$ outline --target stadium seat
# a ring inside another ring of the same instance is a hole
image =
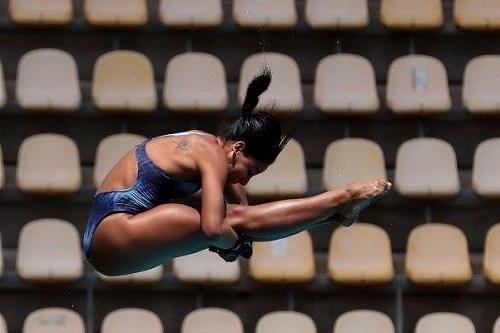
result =
[[[394,112],[398,114],[430,114],[445,113],[449,111],[452,105],[451,99],[448,86],[448,80],[446,70],[440,60],[426,55],[408,55],[399,58],[392,62],[389,69],[387,82],[386,99],[387,106]]]
[[[416,138],[405,141],[399,148],[396,157],[395,178],[395,188],[402,195],[406,197],[426,199],[448,199],[456,196],[460,190],[460,182],[456,157],[453,147],[445,141],[437,138]]]
[[[425,285],[442,286],[463,284],[469,282],[472,276],[472,271],[469,257],[467,240],[463,232],[457,227],[450,225],[438,223],[430,223],[421,225],[413,229],[410,234],[408,240],[407,245],[405,267],[406,274],[413,283],[420,285]]]
[[[495,199],[500,198],[500,173],[497,171],[500,170],[500,138],[492,138],[482,141],[477,147],[474,154],[472,177],[472,187],[474,191],[483,197]]]
[[[369,13],[367,0],[307,0],[306,2],[304,15],[306,23],[313,29],[326,29],[330,30],[339,29],[359,29],[367,26],[369,21]]]
[[[379,108],[379,100],[378,96],[374,70],[370,62],[364,57],[352,54],[335,54],[323,58],[319,63],[316,69],[314,91],[314,104],[322,111],[329,114],[346,114],[351,116],[361,114],[372,114],[377,112]]]
[[[42,133],[25,138],[19,149],[17,160],[16,179],[17,185],[20,190],[28,193],[49,195],[68,194],[74,193],[80,189],[82,179],[80,167],[79,150],[74,141],[70,138],[64,135],[52,133]]]
[[[275,311],[262,316],[258,321],[255,329],[255,333],[317,333],[317,329],[313,320],[307,315],[301,312],[289,311]]]
[[[84,322],[80,314],[79,314],[73,310],[59,307],[48,307],[39,309],[32,312],[26,317],[23,323],[22,333],[53,333],[57,332],[72,333],[84,333],[85,331]]]
[[[97,271],[94,271],[100,279],[107,284],[114,285],[149,285],[154,284],[161,280],[164,270],[163,265],[159,265],[155,267],[148,270],[126,275],[118,276],[107,276]]]
[[[0,190],[4,187],[5,183],[5,175],[3,159],[3,155],[1,145],[0,147]]]
[[[102,321],[100,333],[114,333],[118,332],[123,333],[135,333],[139,332],[158,333],[163,333],[164,331],[162,321],[158,315],[148,310],[139,308],[123,308],[121,309],[115,310],[107,314]]]
[[[328,272],[330,277],[334,282],[351,285],[371,285],[384,284],[390,282],[394,276],[391,245],[389,237],[386,231],[376,225],[359,222],[348,228],[339,227],[335,230],[330,239],[330,246],[328,258]]]
[[[0,333],[8,333],[7,326],[4,318],[2,314],[0,314]]]
[[[280,198],[304,196],[307,190],[307,185],[306,164],[303,150],[299,143],[293,139],[290,140],[283,150],[278,156],[275,162],[272,164],[262,173],[252,177],[245,187],[247,194],[252,197],[267,198]]]
[[[475,333],[476,331],[474,325],[470,319],[462,315],[457,313],[441,312],[438,312],[425,315],[418,320],[415,329],[415,333]]]
[[[454,21],[461,29],[476,30],[496,30],[500,29],[500,3],[496,0],[454,0],[453,15]]]
[[[293,28],[297,23],[297,12],[295,2],[294,0],[266,0],[260,1],[234,0],[233,5],[233,17],[236,23],[243,28],[248,28],[255,29],[259,28],[272,29],[284,29]]]
[[[500,316],[499,316],[494,325],[493,333],[500,333]]]
[[[487,233],[484,248],[483,266],[483,270],[484,274],[490,282],[496,285],[500,285],[500,223],[499,223],[491,227],[490,228]]]
[[[269,69],[272,74],[272,79],[269,88],[260,97],[256,110],[260,110],[271,107],[273,111],[280,112],[287,112],[292,111],[297,112],[301,111],[303,104],[303,99],[301,82],[299,68],[294,59],[287,55],[276,53],[259,53],[246,58],[241,68],[238,93],[238,101],[240,106],[243,104],[247,89],[249,84],[254,77],[259,74],[265,69]]]
[[[384,313],[372,310],[354,310],[341,314],[334,323],[333,333],[364,333],[368,332],[373,333],[396,333],[395,328],[391,319]]]
[[[85,0],[83,8],[84,15],[86,20],[90,25],[104,27],[135,27],[143,25],[148,21],[148,10],[146,0]]]
[[[289,237],[268,242],[254,242],[253,247],[254,252],[249,262],[249,273],[255,280],[266,283],[304,283],[308,282],[314,278],[316,271],[312,239],[308,231],[304,231]]]
[[[15,23],[21,25],[39,26],[56,25],[66,25],[72,20],[73,12],[73,2],[70,0],[46,0],[42,1],[36,0],[9,0],[9,8],[8,8],[10,20]]]
[[[139,135],[127,133],[116,134],[110,135],[102,139],[97,146],[93,171],[93,182],[96,189],[111,169],[128,151],[132,149],[138,144],[146,139],[146,137]]]
[[[107,112],[128,112],[132,113],[151,112],[157,107],[157,97],[154,77],[152,65],[148,58],[142,54],[134,51],[122,50],[109,52],[99,57],[95,64],[94,69],[92,87],[92,98],[93,102],[98,109]]]
[[[185,317],[182,323],[180,333],[202,333],[206,332],[227,333],[244,333],[243,323],[237,314],[232,311],[225,309],[212,307],[210,308],[203,308],[192,311]]]
[[[390,29],[407,30],[419,30],[436,29],[442,26],[444,19],[442,4],[441,0],[382,0],[380,8],[380,19],[383,25]]]
[[[224,67],[221,61],[216,57],[209,54],[198,52],[190,52],[175,56],[169,62],[166,68],[163,95],[164,102],[166,106],[170,111],[181,112],[204,112],[211,113],[224,111],[228,102],[228,94],[226,84],[226,77]]]
[[[348,184],[357,181],[368,179],[381,177],[387,179],[384,154],[380,145],[373,141],[362,138],[348,138],[335,141],[329,144],[324,155],[323,176],[323,188],[327,190],[331,190]]]
[[[190,255],[174,258],[172,266],[173,273],[175,278],[185,283],[210,285],[219,284],[230,284],[239,280],[241,271],[240,268],[239,261],[229,262],[225,262],[216,254],[207,250],[204,250]]]
[[[165,26],[173,28],[179,28],[202,29],[215,27],[221,24],[223,19],[223,9],[221,0],[160,0],[159,9],[159,16],[161,21]]]
[[[83,275],[83,266],[79,232],[73,224],[59,219],[49,218],[34,220],[24,225],[19,236],[18,247],[16,259],[16,272],[22,279],[32,282],[47,282],[54,283],[75,281]]]
[[[17,69],[16,92],[16,100],[23,109],[33,111],[64,111],[68,112],[77,110],[80,106],[81,100],[80,86],[77,66],[75,61],[71,55],[64,51],[56,49],[38,49],[25,53],[21,58]]]
[[[470,112],[474,114],[500,114],[500,84],[498,84],[500,75],[500,55],[482,55],[474,58],[467,63],[464,72],[462,94],[462,102],[465,108]]]
[[[5,106],[7,100],[6,87],[3,70],[2,64],[0,61],[0,107],[1,109],[4,105]]]

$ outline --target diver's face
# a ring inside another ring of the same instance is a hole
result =
[[[244,153],[243,149],[236,148],[232,152],[232,166],[229,171],[227,177],[227,181],[234,184],[239,183],[243,185],[246,185],[252,177],[264,171],[268,168],[268,164],[260,161]]]

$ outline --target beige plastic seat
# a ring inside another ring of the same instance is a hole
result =
[[[76,63],[72,56],[68,53],[64,51],[56,49],[38,49],[26,53],[22,56],[17,69],[16,92],[16,97],[17,101],[21,107],[27,110],[40,111],[75,111],[80,107],[81,99],[78,71]]]
[[[39,309],[32,312],[25,319],[23,324],[22,333],[57,333],[61,332],[68,333],[84,333],[85,331],[84,323],[82,317],[78,313],[73,310],[59,307],[48,307]]]
[[[468,62],[465,68],[464,73],[462,93],[462,102],[465,108],[470,112],[474,114],[500,114],[500,86],[499,82],[500,72],[500,55],[482,55],[474,58]]]
[[[73,14],[73,4],[71,0],[46,0],[42,1],[36,0],[9,0],[9,17],[14,23],[22,25],[38,25],[42,26],[49,25],[64,25],[71,22]]]
[[[0,314],[0,333],[8,333],[7,326],[4,318],[2,314]]]
[[[391,319],[385,314],[381,312],[370,310],[354,310],[341,314],[334,323],[333,333],[364,333],[368,332],[373,333],[395,333],[395,328]]]
[[[114,333],[118,332],[123,333],[136,333],[140,332],[157,333],[163,333],[164,331],[162,321],[158,315],[146,309],[134,308],[124,308],[116,310],[109,313],[105,316],[101,325],[100,333]]]
[[[313,320],[307,315],[303,313],[292,311],[277,311],[266,314],[259,319],[256,326],[255,333],[317,333],[317,329]]]
[[[387,179],[384,154],[380,145],[373,141],[362,138],[348,138],[335,141],[329,144],[324,155],[323,178],[323,189],[330,190],[343,186],[356,181],[381,177]]]
[[[304,14],[306,22],[312,29],[359,29],[367,26],[369,21],[369,13],[367,0],[307,0]]]
[[[159,16],[162,23],[168,27],[177,28],[210,28],[215,27],[221,24],[223,19],[223,9],[221,0],[160,0],[159,11]]]
[[[5,174],[3,162],[3,155],[1,145],[0,147],[0,190],[2,189],[5,184]]]
[[[492,284],[500,285],[500,222],[490,228],[487,233],[485,243],[483,262],[483,270],[484,274]]]
[[[3,72],[3,68],[1,62],[0,63],[0,108],[2,108],[6,103],[7,98],[6,91],[4,76]]]
[[[456,156],[452,146],[444,140],[433,138],[416,138],[405,141],[399,148],[396,157],[395,180],[395,188],[402,196],[417,198],[438,199],[451,198],[457,195],[460,190],[460,183]]]
[[[484,197],[493,199],[500,198],[500,173],[497,171],[500,170],[500,138],[493,138],[482,141],[477,147],[474,154],[474,158],[472,174],[472,187],[476,193]]]
[[[494,325],[493,333],[500,333],[500,317],[498,317]]]
[[[112,168],[128,151],[132,149],[138,144],[146,139],[146,137],[139,135],[127,133],[116,134],[110,135],[102,139],[99,143],[96,150],[93,174],[94,187],[98,187],[108,173]]]
[[[389,69],[387,82],[386,99],[387,106],[394,112],[400,114],[430,114],[445,113],[449,111],[452,105],[448,84],[446,69],[440,60],[426,55],[407,55],[399,58],[393,61]]]
[[[205,332],[230,333],[243,333],[244,331],[242,322],[238,315],[232,311],[226,309],[213,307],[211,308],[203,308],[192,311],[185,317],[182,323],[180,333],[201,333]]]
[[[278,156],[275,162],[268,167],[264,172],[251,178],[249,182],[245,187],[246,191],[249,196],[271,198],[296,197],[303,196],[307,190],[307,180],[305,159],[303,150],[299,143],[294,139],[290,139],[286,146]]]
[[[173,271],[174,277],[181,281],[186,283],[211,285],[216,284],[230,284],[236,282],[240,277],[241,272],[239,263],[238,261],[230,262],[225,262],[216,254],[207,250],[202,251],[185,256],[179,257],[173,259]]]
[[[131,112],[136,113],[153,111],[157,105],[157,96],[152,65],[148,58],[142,54],[134,51],[122,50],[109,52],[99,57],[94,66],[92,88],[92,98],[93,102],[98,109],[107,112]]]
[[[372,114],[377,112],[379,107],[379,100],[377,92],[374,69],[368,60],[358,55],[350,54],[335,54],[323,58],[319,63],[316,69],[314,91],[314,104],[322,111],[329,114],[346,114],[350,115],[367,114]]]
[[[58,219],[40,219],[32,221],[23,226],[19,236],[18,249],[16,260],[16,271],[22,279],[33,282],[67,282],[79,279],[83,273],[82,251],[81,250],[79,233],[75,226],[69,222]]]
[[[43,133],[30,136],[23,141],[20,146],[17,159],[16,180],[18,188],[22,191],[30,193],[50,195],[67,194],[71,194],[79,190],[81,185],[81,176],[79,152],[75,142],[70,138],[64,135],[52,133]]]
[[[255,242],[253,245],[253,254],[249,262],[249,273],[255,280],[267,283],[306,283],[314,278],[316,271],[314,257],[314,253],[311,235],[306,231],[304,231],[289,237],[268,242]]]
[[[472,276],[471,266],[469,257],[467,240],[463,232],[457,227],[450,225],[438,223],[431,223],[418,226],[412,230],[408,238],[405,267],[406,274],[410,280],[416,284],[425,285],[434,285],[438,286],[463,284],[469,282]]]
[[[91,25],[105,27],[135,27],[143,25],[148,21],[148,12],[146,0],[85,0],[83,10],[86,21]]]
[[[237,24],[244,28],[251,28],[282,29],[293,28],[297,23],[297,12],[294,0],[261,0],[257,1],[239,0],[234,0],[233,5],[233,17]]]
[[[500,3],[496,0],[454,0],[453,15],[455,23],[462,29],[479,30],[496,30],[500,29]]]
[[[392,29],[411,30],[432,29],[436,29],[442,26],[444,19],[442,4],[441,0],[382,0],[380,11],[380,19],[384,26]]]
[[[474,325],[471,320],[463,315],[457,313],[441,312],[438,312],[425,315],[418,320],[415,329],[415,333],[475,333],[476,331]]]
[[[216,57],[209,54],[198,52],[191,52],[182,54],[176,56],[170,60],[166,68],[163,95],[164,102],[169,110],[179,112],[209,112],[211,113],[224,111],[227,105],[228,99],[225,70],[221,61]]]
[[[247,89],[249,84],[253,78],[267,68],[272,72],[272,79],[269,87],[259,98],[259,102],[255,110],[260,110],[272,107],[275,112],[285,112],[292,111],[299,112],[303,106],[303,98],[299,68],[294,59],[287,55],[276,53],[259,53],[246,58],[241,68],[238,95],[239,106],[243,104]]]
[[[339,227],[335,230],[330,239],[330,246],[328,260],[328,272],[331,279],[335,282],[353,285],[371,285],[388,283],[394,278],[394,271],[390,238],[385,230],[375,225],[359,222],[348,228]]]
[[[107,284],[114,285],[149,285],[154,284],[161,280],[164,270],[163,265],[159,265],[155,267],[148,270],[126,275],[118,276],[107,276],[95,270],[95,272],[99,278]]]

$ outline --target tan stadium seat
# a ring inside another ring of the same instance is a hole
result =
[[[407,197],[437,199],[451,198],[457,195],[460,190],[460,183],[456,156],[452,146],[447,142],[443,140],[435,138],[415,138],[406,141],[399,147],[396,158],[395,179],[395,188],[402,195]]]
[[[242,322],[238,315],[232,311],[226,309],[213,307],[211,308],[203,308],[192,311],[185,317],[182,323],[180,333],[202,333],[206,332],[223,333],[243,333],[244,331]]]
[[[382,0],[380,10],[380,19],[384,26],[393,29],[409,30],[436,29],[442,26],[444,19],[442,4],[441,0]]]
[[[131,274],[124,275],[120,276],[107,276],[95,270],[95,272],[99,278],[107,284],[114,285],[148,285],[156,283],[162,279],[163,273],[163,265],[159,265],[155,267],[144,271]]]
[[[99,57],[94,66],[92,88],[92,98],[93,102],[98,109],[108,112],[132,112],[136,113],[153,111],[157,105],[157,97],[154,77],[152,65],[148,58],[142,54],[134,51],[122,50],[109,52]]]
[[[4,318],[3,315],[0,314],[0,333],[8,333],[7,326]]]
[[[499,82],[500,72],[500,55],[482,55],[474,58],[467,63],[464,72],[462,94],[462,102],[465,108],[470,112],[474,114],[500,114],[500,86]]]
[[[22,279],[33,282],[69,282],[79,279],[83,273],[82,251],[80,245],[80,239],[79,232],[73,224],[59,219],[39,219],[27,223],[22,229],[19,236],[18,249],[16,259],[16,271]]]
[[[352,54],[335,54],[323,58],[319,63],[316,69],[314,91],[314,104],[322,111],[329,114],[346,114],[350,115],[365,114],[372,114],[377,112],[379,107],[379,100],[378,96],[374,70],[370,62],[363,57]]]
[[[364,333],[368,332],[373,333],[395,333],[395,328],[391,319],[384,313],[372,310],[354,310],[341,314],[334,323],[333,333]]]
[[[387,106],[394,112],[400,114],[428,114],[445,113],[449,111],[452,105],[448,85],[448,80],[446,70],[443,64],[438,59],[425,55],[407,55],[399,58],[392,62],[389,69],[387,82],[386,99]]]
[[[221,0],[160,0],[159,11],[159,16],[161,21],[165,26],[175,28],[198,28],[202,29],[215,27],[221,24],[223,19],[223,9]]]
[[[134,149],[135,146],[146,139],[146,137],[139,135],[127,133],[116,134],[110,135],[102,139],[97,146],[93,171],[93,178],[94,186],[98,187],[108,173],[113,167],[129,150]]]
[[[368,4],[367,0],[307,0],[304,13],[306,22],[312,29],[327,29],[331,30],[336,29],[358,29],[368,26],[369,18]]]
[[[240,106],[243,104],[249,84],[254,77],[262,72],[266,68],[270,70],[272,74],[272,79],[269,87],[260,97],[256,110],[261,110],[267,107],[272,107],[273,111],[282,112],[294,111],[299,112],[303,106],[303,98],[299,68],[294,59],[287,55],[276,53],[259,53],[246,58],[241,68],[238,95],[238,101]]]
[[[267,283],[304,283],[308,282],[314,278],[316,271],[312,239],[308,231],[304,231],[289,237],[268,242],[254,242],[253,247],[254,252],[249,262],[249,273],[255,280]]]
[[[82,179],[80,167],[79,150],[74,141],[70,138],[64,135],[52,133],[43,133],[30,136],[23,141],[20,146],[17,159],[16,180],[18,188],[22,191],[30,193],[51,195],[64,194],[71,194],[79,190],[81,185]]]
[[[492,138],[482,141],[477,147],[474,154],[472,177],[472,187],[476,193],[484,197],[493,199],[500,198],[500,172],[497,171],[500,170],[500,138]]]
[[[73,310],[59,307],[48,307],[39,309],[32,312],[26,317],[23,324],[22,333],[84,333],[85,331],[84,322],[80,314],[79,314]]]
[[[382,178],[387,179],[384,154],[380,145],[373,141],[362,138],[348,138],[335,141],[329,144],[324,156],[323,177],[323,188],[327,190],[331,190],[348,184],[357,181],[376,178]]]
[[[475,333],[476,331],[474,325],[471,320],[463,315],[457,313],[441,312],[438,312],[425,315],[418,320],[415,329],[415,333]]]
[[[146,0],[85,0],[83,10],[86,21],[91,25],[105,27],[135,27],[143,25],[148,21],[148,12]]]
[[[494,325],[493,333],[500,333],[500,317],[498,317]]]
[[[81,99],[78,71],[76,63],[72,56],[64,51],[56,49],[38,49],[25,53],[22,57],[19,63],[17,71],[16,90],[16,97],[17,101],[21,107],[27,110],[40,111],[75,111],[80,107]]]
[[[3,155],[1,145],[0,147],[0,190],[2,189],[5,184],[5,174],[3,162]]]
[[[469,257],[467,240],[463,232],[457,227],[450,225],[438,223],[429,223],[417,227],[412,230],[409,236],[407,244],[405,268],[406,274],[410,280],[416,284],[423,285],[434,285],[438,286],[463,284],[469,282],[472,276],[471,266]]]
[[[331,279],[335,282],[353,285],[371,285],[388,283],[394,278],[394,271],[390,238],[385,230],[375,225],[359,222],[348,228],[340,227],[335,230],[331,237],[328,261],[328,272]]]
[[[241,271],[239,261],[229,262],[225,262],[216,254],[207,250],[202,251],[185,256],[174,258],[172,266],[174,278],[186,283],[211,285],[216,284],[230,284],[236,282],[240,277]]]
[[[258,321],[255,329],[255,333],[317,333],[317,329],[313,320],[307,315],[303,313],[292,311],[275,311],[262,316]]]
[[[245,187],[246,191],[249,196],[256,197],[274,198],[291,197],[296,197],[303,196],[307,190],[307,180],[305,159],[303,150],[299,143],[294,139],[290,139],[286,146],[278,156],[275,162],[268,167],[264,172],[253,177]]]
[[[42,1],[36,0],[9,0],[9,8],[8,8],[10,20],[16,24],[25,25],[38,25],[42,26],[49,25],[66,25],[72,20],[73,12],[73,4],[71,0],[46,0]]]
[[[297,23],[297,12],[295,2],[294,0],[262,0],[258,1],[238,0],[234,0],[233,5],[233,17],[237,24],[244,28],[250,28],[254,29],[258,28],[275,29],[282,29],[293,28]]]
[[[500,222],[490,228],[487,233],[485,244],[484,254],[483,261],[483,268],[484,274],[492,284],[500,285]]]
[[[209,54],[198,52],[190,52],[175,56],[169,62],[166,68],[163,95],[164,103],[169,110],[177,112],[220,112],[225,110],[228,100],[225,71],[222,62],[216,57]]]
[[[4,76],[3,72],[3,68],[1,62],[0,63],[0,108],[2,108],[6,103],[7,98],[6,91]]]
[[[479,30],[496,30],[500,29],[500,3],[496,0],[454,0],[453,15],[455,23],[462,29]]]
[[[158,315],[146,309],[134,308],[124,308],[115,310],[107,314],[104,318],[101,325],[100,333],[114,333],[118,332],[123,333],[136,333],[140,332],[157,333],[163,333],[164,331],[162,321]]]

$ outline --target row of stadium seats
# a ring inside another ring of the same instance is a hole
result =
[[[19,60],[15,90],[16,100],[20,107],[29,111],[58,112],[70,112],[79,109],[82,100],[78,71],[75,60],[67,52],[56,49],[37,49],[27,53]],[[158,107],[158,100],[152,64],[146,56],[135,51],[119,50],[106,53],[99,57],[94,65],[91,96],[94,107],[105,112],[152,112]],[[361,115],[374,114],[380,110],[380,104],[374,70],[370,62],[362,56],[351,54],[334,54],[324,58],[317,64],[313,98],[315,106],[321,111],[327,114]],[[168,109],[175,112],[202,112],[215,113],[224,111],[228,104],[228,96],[225,70],[221,61],[213,55],[197,52],[189,52],[173,57],[166,66],[163,90],[163,102]],[[440,60],[426,55],[408,55],[395,59],[389,68],[385,100],[388,108],[397,114],[443,114],[449,112],[452,106],[446,69]],[[270,87],[262,96],[258,107],[273,105],[277,112],[300,111],[304,105],[299,66],[290,56],[277,53],[260,53],[248,57],[242,64],[238,92],[238,104],[242,104],[249,81],[267,66],[272,70],[273,78]],[[500,55],[484,55],[471,59],[465,67],[462,91],[462,104],[470,112],[476,114],[496,114],[500,113],[500,60]],[[5,85],[0,63],[0,107],[6,103]]]
[[[18,151],[16,174],[17,187],[22,191],[28,193],[50,195],[73,194],[81,188],[82,179],[78,146],[72,139],[62,134],[42,133],[25,138]],[[394,181],[396,189],[400,195],[411,198],[438,199],[451,199],[460,193],[461,187],[456,155],[452,146],[442,139],[426,137],[409,139],[399,146],[396,158]],[[363,138],[347,138],[334,141],[327,148],[324,155],[323,180],[323,188],[327,190],[336,188],[358,180],[380,177],[387,179],[386,165],[383,151],[378,143]],[[303,149],[297,141],[292,139],[278,158],[266,171],[252,178],[245,188],[250,196],[264,198],[278,198],[303,196],[308,190],[305,159]],[[482,197],[496,199],[500,198],[500,138],[491,138],[480,143],[475,150],[472,172],[472,189]],[[122,133],[108,136],[101,140],[96,151],[93,172],[93,183],[96,188],[116,162],[131,149],[146,138],[135,134]],[[0,148],[0,189],[5,182],[2,157]]]
[[[57,283],[74,281],[82,277],[84,269],[79,234],[75,226],[63,220],[46,218],[31,221],[24,225],[19,236],[16,260],[16,273],[24,280],[37,283]],[[410,281],[420,286],[450,286],[468,284],[473,275],[466,236],[460,229],[452,225],[440,223],[427,223],[415,227],[408,236],[405,265],[405,274]],[[333,282],[345,285],[360,286],[383,285],[392,282],[395,274],[390,240],[386,231],[378,226],[366,223],[357,223],[348,228],[338,227],[331,236],[327,262],[328,275]],[[254,255],[249,261],[249,275],[258,282],[276,284],[291,284],[312,282],[317,272],[312,240],[309,232],[305,231],[287,238],[268,242],[254,242]],[[240,262],[225,263],[214,253],[205,250],[191,255],[175,258],[173,262],[173,276],[181,282],[193,284],[233,284],[241,278]],[[484,247],[483,274],[493,284],[500,285],[500,222],[488,230]],[[111,277],[95,272],[104,281],[111,284],[154,284],[162,278],[164,266],[158,266],[150,270],[128,275]]]
[[[305,21],[312,29],[357,29],[366,27],[369,22],[368,0],[306,0],[304,12]],[[437,29],[443,25],[444,18],[441,0],[382,0],[380,7],[380,22],[388,28],[406,30]],[[253,1],[233,0],[232,15],[235,22],[243,28],[255,29],[259,28],[278,29],[290,29],[296,26],[298,19],[297,7],[294,0]],[[221,24],[224,16],[222,0],[160,0],[158,18],[165,26],[173,28],[213,28]],[[85,0],[83,7],[84,17],[89,25],[101,27],[137,27],[147,23],[149,14],[146,0]],[[62,25],[69,24],[73,17],[73,0],[46,0],[42,3],[35,0],[9,0],[9,17],[14,23],[22,25]],[[454,0],[454,22],[463,29],[483,30],[498,29],[500,25],[500,4],[492,0]]]

